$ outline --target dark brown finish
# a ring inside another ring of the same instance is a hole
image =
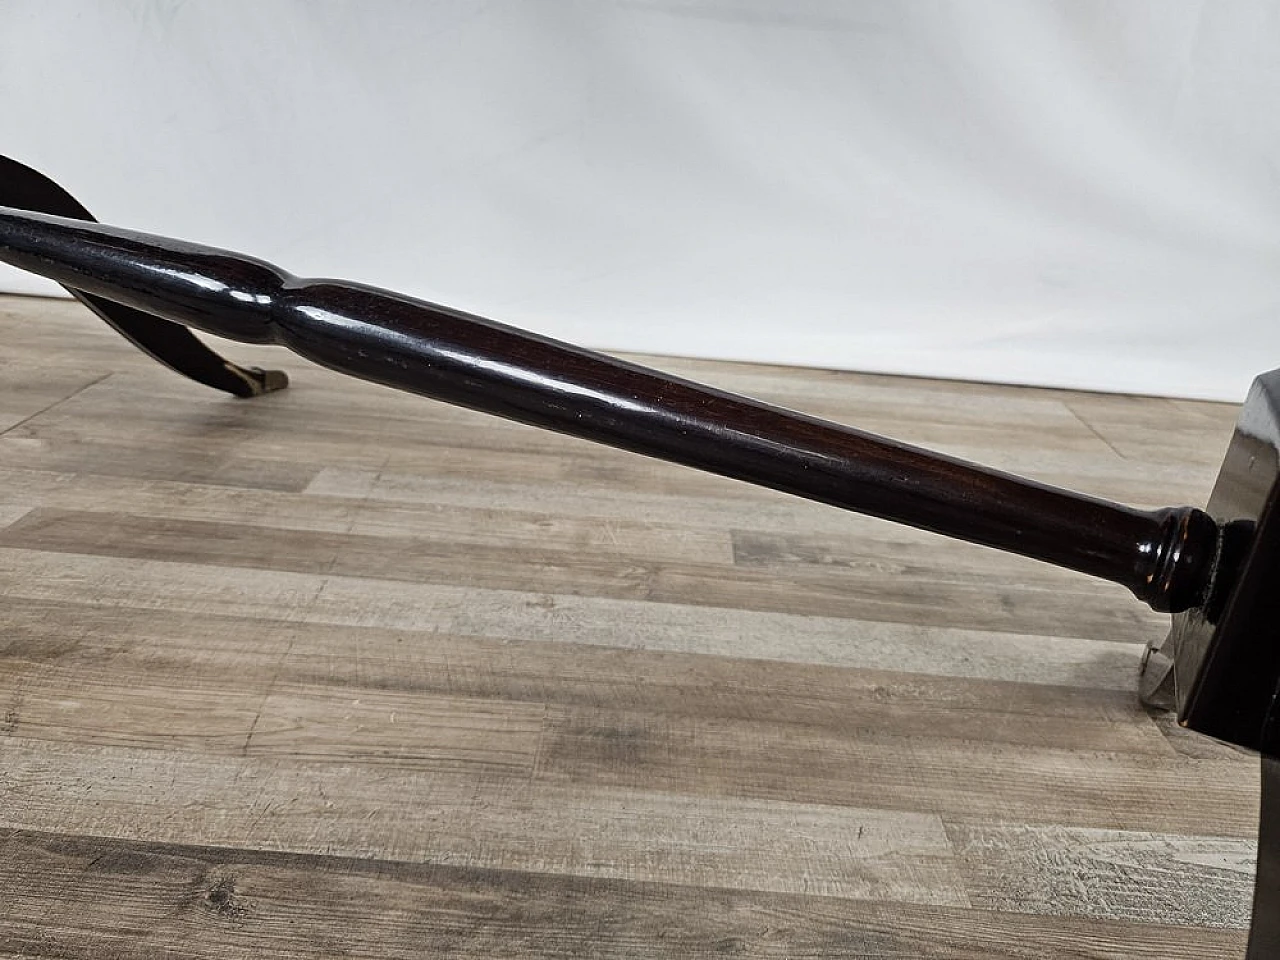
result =
[[[145,353],[177,372],[195,381],[242,398],[250,398],[284,388],[288,383],[282,371],[240,366],[219,356],[202,343],[184,326],[120,303],[67,287],[68,292]],[[93,215],[61,186],[37,171],[4,156],[0,156],[0,205],[84,221],[95,222]]]
[[[1273,960],[1280,955],[1280,757],[1264,756],[1262,762],[1262,785],[1258,860],[1252,921],[1247,960]]]
[[[257,343],[281,343],[313,361],[362,378],[559,432],[570,434],[1034,558],[1123,584],[1157,610],[1185,610],[1197,604],[1207,585],[1217,549],[1217,527],[1203,512],[1189,507],[1145,512],[1049,487],[696,384],[441,306],[346,282],[299,279],[261,261],[220,250],[114,228],[10,210],[0,212],[3,260],[97,295],[226,337]]]
[[[1159,654],[1167,659],[1179,721],[1191,729],[1262,752],[1262,792],[1257,880],[1248,960],[1271,960],[1280,955],[1280,615],[1280,370],[1257,377],[1243,408],[1207,508],[1223,531],[1216,587],[1201,606],[1174,616],[1171,632]]]
[[[1174,616],[1171,633],[1160,653],[1171,658],[1176,705],[1181,721],[1199,732],[1268,753],[1280,754],[1280,715],[1275,707],[1280,688],[1280,511],[1280,370],[1258,377],[1244,406],[1207,509],[1224,532],[1216,587],[1203,605]]]

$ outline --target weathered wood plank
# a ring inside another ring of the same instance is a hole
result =
[[[180,448],[153,437],[151,443],[126,444],[85,439],[67,443],[52,443],[43,439],[21,436],[26,427],[19,427],[0,437],[0,467],[67,473],[88,473],[100,476],[194,482],[261,489],[298,491],[304,489],[319,471],[319,467],[289,460],[242,456],[235,453]]]
[[[0,468],[0,523],[11,522],[35,506],[72,511],[126,511],[135,516],[249,525],[291,530],[307,530],[338,534],[414,536],[459,545],[474,544],[584,553],[596,552],[647,560],[680,560],[704,563],[732,563],[733,549],[729,532],[676,524],[655,518],[651,521],[615,517],[591,519],[546,512],[508,510],[501,507],[415,506],[352,498],[331,498],[273,490],[150,479],[110,478],[87,474]]]
[[[31,671],[5,709],[2,732],[32,740],[184,751],[203,756],[284,756],[341,763],[386,764],[415,769],[447,770],[493,768],[526,775],[531,773],[541,737],[544,711],[541,705],[400,693],[351,685],[323,688],[279,683],[270,671],[246,676],[225,672],[211,681],[185,663],[184,669],[133,675],[118,670],[106,681],[83,669]]]
[[[9,361],[0,361],[0,433],[8,432],[49,410],[103,379],[106,374],[95,372],[90,373],[48,364],[32,365],[20,364]]]
[[[787,533],[806,531],[825,533],[848,529],[851,536],[868,527],[894,531],[885,521],[861,518],[815,503],[795,501],[782,494],[759,490],[748,496],[726,496],[724,485],[696,496],[659,495],[618,488],[533,485],[492,478],[469,481],[389,469],[379,466],[324,466],[306,491],[330,496],[368,498],[406,504],[447,504],[463,506],[483,506],[502,503],[516,509],[538,509],[584,516],[658,516],[699,527],[758,529]],[[1184,470],[1171,469],[1172,478],[1160,478],[1160,470],[1139,462],[1127,463],[1125,475],[1121,478],[1047,470],[1036,473],[1038,480],[1143,506],[1204,500],[1217,472],[1206,470],[1195,476]],[[981,461],[1017,472],[1017,467],[986,456]]]
[[[0,822],[46,831],[0,833],[0,956],[778,957],[1191,959],[1240,956],[1257,762],[1142,711],[1133,699],[1140,643],[1166,626],[1121,592],[1048,567],[352,381],[270,348],[220,343],[234,359],[290,370],[291,390],[246,404],[193,387],[148,360],[73,302],[0,299],[7,330],[0,353],[0,680]],[[1202,503],[1236,412],[1229,406],[656,357],[656,367],[1067,487],[1142,504]]]
[[[194,619],[172,611],[9,601],[4,652],[46,666],[24,683],[20,700],[11,703],[9,734],[86,743],[121,743],[214,752],[245,752],[251,730],[255,750],[273,715],[266,690],[294,689],[328,711],[348,714],[355,699],[364,712],[382,703],[381,724],[403,703],[411,709],[473,697],[482,718],[495,701],[523,706],[552,704],[620,709],[683,717],[797,724],[845,737],[851,730],[883,737],[934,738],[1170,757],[1174,749],[1130,693],[723,657],[540,642],[520,643],[427,631],[389,630],[204,616]],[[245,704],[219,728],[193,707],[199,698],[213,699],[224,714],[233,701]],[[357,731],[342,730],[342,739],[326,746],[335,755],[353,755],[361,741]],[[144,689],[148,708],[134,713],[117,706]],[[395,737],[418,748],[423,732],[409,736],[403,715]]]
[[[1140,460],[1167,456],[1171,440],[1162,425],[1176,416],[1179,430],[1176,440],[1179,460],[1187,464],[1188,469],[1209,469],[1215,472],[1221,463],[1234,426],[1236,412],[1230,404],[1188,405],[1184,402],[1152,398],[1102,394],[1082,394],[1066,400],[1066,406],[1125,459]],[[1195,416],[1187,416],[1184,411],[1194,411]]]
[[[1141,654],[1139,646],[1103,641],[927,627],[907,623],[879,622],[586,597],[391,582],[334,576],[53,553],[0,547],[0,589],[20,599],[72,603],[92,595],[101,605],[142,608],[173,607],[197,616],[211,615],[401,629],[425,629],[463,635],[695,653],[902,671],[934,675],[984,678],[1133,691]]]
[[[1135,604],[1089,603],[1108,591],[1082,579],[1071,588],[999,590],[957,571],[944,578],[904,566],[887,578],[882,569],[815,564],[774,565],[764,571],[742,563],[735,566],[643,561],[605,551],[550,553],[542,548],[454,543],[432,538],[268,528],[246,524],[135,516],[131,514],[37,509],[0,532],[0,545],[34,550],[409,582],[584,596],[784,613],[799,609],[820,617],[899,622],[909,615],[918,624],[1016,633],[1059,632],[1140,643],[1158,631]]]
[[[241,752],[244,756],[283,757],[312,761],[390,765],[400,768],[439,770],[494,769],[525,776],[532,774],[541,739],[545,711],[541,704],[432,696],[344,684],[340,688],[276,682],[262,702]]]
[[[964,866],[967,888],[973,904],[984,909],[1061,916],[1071,915],[1157,923],[1170,917],[1188,925],[1248,928],[1257,848],[1253,840],[1042,826],[947,823],[948,834]],[[1202,827],[1211,832],[1216,824],[1207,816]]]
[[[0,809],[0,827],[112,837],[117,839],[192,843],[743,889],[935,904],[966,903],[940,818],[929,814],[723,797],[715,800],[653,791],[537,784],[508,769],[493,768],[455,772],[366,765],[357,777],[341,765],[260,757],[233,758],[114,747],[93,747],[9,737],[0,742],[4,758],[0,790],[22,801]]]
[[[143,843],[9,831],[0,834],[0,884],[6,891],[6,922],[0,926],[0,949],[15,957],[50,956],[112,960],[181,956],[225,960],[262,957],[477,958],[627,957],[648,960],[734,956],[757,960],[844,960],[856,956],[882,960],[1022,960],[1048,956],[1069,960],[1194,960],[1242,955],[1244,938],[1238,931],[994,913],[962,908],[772,894],[615,880],[157,843]]]
[[[1253,837],[1257,826],[1258,773],[1253,765],[1227,761],[1181,761],[1142,755],[1120,755],[949,740],[884,738],[873,731],[846,731],[843,735],[796,726],[729,721],[709,721],[609,710],[554,709],[549,714],[550,729],[539,755],[539,778],[551,782],[599,786],[663,789],[685,793],[780,801],[799,794],[823,804],[878,807],[932,813],[951,818],[1081,826],[1200,835],[1210,823],[1216,835],[1239,838]],[[1195,798],[1194,804],[1176,801],[1180,797]]]

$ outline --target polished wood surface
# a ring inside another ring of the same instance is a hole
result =
[[[248,360],[289,369],[296,386],[247,404],[195,390],[138,355],[72,302],[0,300],[0,573],[5,631],[0,636],[0,956],[423,957],[1237,958],[1244,953],[1257,819],[1258,761],[1140,709],[1135,694],[1142,645],[1168,625],[1117,587],[1036,563],[378,388],[316,369],[269,347],[236,348]],[[1236,410],[1222,405],[656,359],[662,369],[1055,484],[1143,506],[1204,502],[1230,437]]]
[[[68,292],[138,348],[175,371],[201,384],[246,398],[281,389],[288,384],[280,371],[243,367],[216,354],[194,336],[186,327],[131,307],[66,287]],[[0,155],[0,206],[90,221],[96,220],[88,209],[64,188],[40,172],[11,158]]]
[[[278,344],[339,372],[483,412],[749,482],[824,503],[1027,556],[1122,584],[1156,610],[1178,612],[1200,607],[1213,585],[1219,542],[1219,525],[1198,507],[1176,506],[1142,510],[1043,484],[651,369],[448,307],[356,283],[299,277],[251,256],[182,240],[0,206],[0,260],[57,281],[73,291],[98,296],[201,330],[251,343]]]
[[[1273,756],[1280,756],[1280,644],[1275,643],[1280,627],[1280,373],[1280,369],[1257,377],[1243,408],[1207,508],[1224,531],[1215,581],[1231,585],[1220,592],[1212,592],[1201,607],[1174,617],[1171,634],[1163,646],[1173,658],[1173,686],[1180,719],[1193,730]]]

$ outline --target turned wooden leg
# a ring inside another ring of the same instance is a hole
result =
[[[72,295],[145,353],[177,372],[195,381],[244,399],[285,388],[289,380],[283,371],[243,367],[223,358],[206,346],[184,326],[120,303],[64,286]],[[63,188],[37,171],[6,157],[0,156],[0,205],[94,222],[93,215]]]

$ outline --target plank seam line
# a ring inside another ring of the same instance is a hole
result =
[[[0,437],[5,436],[10,432],[64,403],[76,397],[88,389],[102,382],[111,376],[113,372],[107,372],[69,394],[49,404],[45,407],[33,413],[7,428],[0,430]]]

